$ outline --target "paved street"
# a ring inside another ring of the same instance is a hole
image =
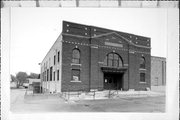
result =
[[[11,105],[11,109],[14,109],[14,107],[18,106],[24,103],[24,95],[26,90],[24,89],[11,89],[10,96]]]
[[[130,98],[124,98],[96,100],[90,100],[70,101],[68,102],[57,96],[51,97],[33,97],[33,99],[24,99],[25,90],[23,89],[15,89],[11,90],[11,111],[17,113],[26,113],[47,112],[165,112],[165,96],[148,97]]]
[[[11,89],[10,96],[11,105],[10,108],[12,110],[16,110],[16,108],[22,106],[24,103],[24,95],[26,90],[24,89]]]

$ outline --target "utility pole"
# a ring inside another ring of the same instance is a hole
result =
[[[40,7],[39,0],[35,0],[36,2],[36,7]]]
[[[79,7],[79,0],[76,0],[76,7]]]
[[[118,0],[118,6],[121,7],[121,0]]]

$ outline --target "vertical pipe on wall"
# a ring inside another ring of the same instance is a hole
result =
[[[118,6],[121,7],[121,0],[118,0]]]
[[[79,0],[76,0],[76,7],[79,7]]]
[[[91,88],[91,35],[92,37],[91,32],[91,27],[89,27],[89,36],[90,34],[89,42],[90,46],[89,47],[89,92]]]
[[[36,2],[36,7],[40,7],[39,0],[35,0]]]
[[[97,47],[98,51],[98,64],[97,62],[98,66],[98,79],[99,83],[98,81],[99,84],[97,89],[99,89],[101,82],[100,84],[101,81],[99,79],[100,70],[99,69],[99,39],[98,41],[98,49]]]
[[[130,48],[129,47],[129,43],[128,46],[128,85],[127,90],[129,90],[129,83],[130,79],[129,81],[130,75],[129,69],[130,65],[130,61],[129,56],[130,58],[129,54],[130,56],[129,52]],[[124,79],[123,77],[123,81],[124,83]],[[124,75],[123,74],[123,76],[124,76]]]
[[[165,71],[164,69],[165,73],[165,79],[164,83],[166,86],[166,60],[165,62]]]
[[[157,7],[160,7],[160,0],[157,0]]]
[[[162,64],[162,85],[164,85],[164,69],[163,60],[161,64]]]
[[[57,62],[58,57],[57,53],[57,49],[55,49],[55,57],[56,55],[55,60],[55,75],[54,73],[55,77],[55,94],[57,91],[57,68],[58,60]]]

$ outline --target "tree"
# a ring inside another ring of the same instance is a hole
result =
[[[23,85],[23,84],[26,80],[28,75],[27,74],[26,72],[18,72],[16,75],[16,77],[18,81],[18,85]]]
[[[13,75],[11,75],[11,82],[16,82],[17,80],[15,76]]]
[[[39,78],[39,74],[34,73],[30,73],[30,76],[29,74],[28,78],[37,79]]]
[[[2,0],[1,2],[1,8],[5,7],[4,6],[4,4]]]

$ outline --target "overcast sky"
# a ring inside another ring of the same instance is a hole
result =
[[[125,32],[131,33],[144,36],[151,38],[151,55],[154,56],[166,57],[167,29],[167,13],[166,9],[145,9],[117,8],[56,8],[11,8],[11,29],[10,52],[10,73],[15,75],[18,71],[24,71],[28,73],[32,72],[36,73],[40,73],[40,66],[38,65],[43,59],[61,32],[62,30],[62,21],[64,20],[74,22],[106,28],[115,30]]]

